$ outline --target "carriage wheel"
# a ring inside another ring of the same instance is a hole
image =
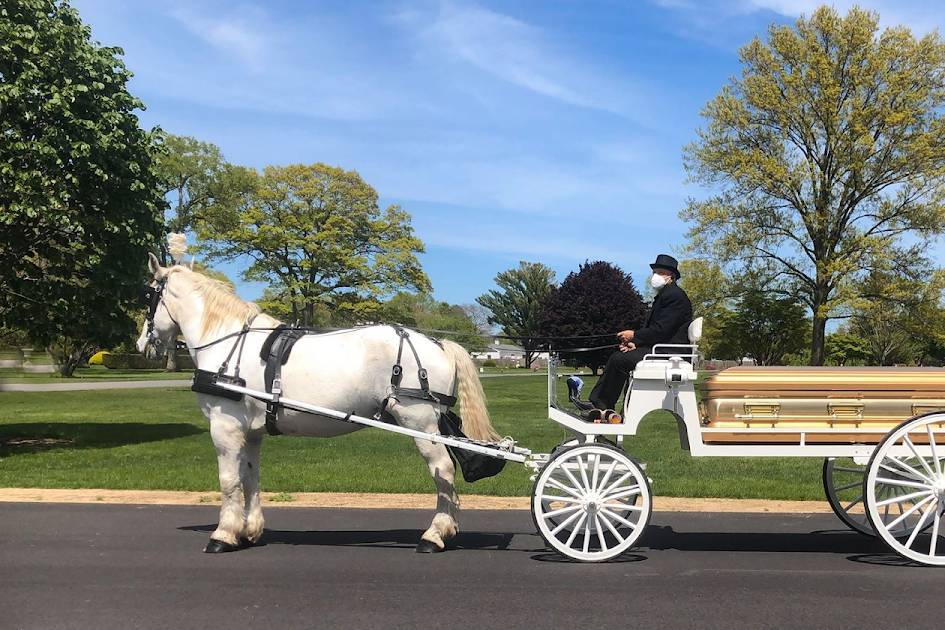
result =
[[[841,521],[853,530],[871,537],[875,535],[864,509],[863,495],[863,483],[866,473],[866,466],[857,464],[850,458],[825,458],[822,477],[826,497],[831,508]]]
[[[533,492],[532,513],[538,532],[551,548],[572,559],[593,562],[604,561],[620,555],[635,543],[648,524],[652,510],[652,497],[647,477],[640,466],[619,449],[604,444],[582,444],[559,452],[545,465],[536,480]]]
[[[864,484],[864,492],[868,517],[877,534],[891,549],[904,558],[924,564],[945,566],[945,498],[945,413],[934,412],[906,420],[883,438],[871,458]],[[884,517],[886,507],[897,504],[901,507],[899,515],[892,519]]]
[[[872,537],[876,536],[865,510],[864,493],[864,481],[867,469],[866,465],[856,464],[852,458],[826,458],[823,467],[823,485],[828,502],[834,512],[842,522],[852,529],[862,534]],[[888,523],[897,519],[909,507],[899,503],[884,504],[881,511],[884,522]],[[911,531],[908,518],[896,524],[896,535],[908,535]],[[890,498],[889,488],[883,488],[879,500]]]

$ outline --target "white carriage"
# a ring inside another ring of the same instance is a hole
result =
[[[945,411],[921,412],[889,429],[862,423],[799,423],[785,427],[771,421],[775,401],[764,400],[763,422],[746,422],[739,428],[713,426],[700,411],[695,389],[701,321],[690,327],[690,345],[659,345],[638,364],[630,379],[621,424],[593,424],[560,408],[556,392],[557,379],[553,360],[548,367],[548,416],[575,436],[550,455],[547,461],[531,460],[537,471],[532,500],[532,513],[539,533],[550,547],[574,560],[602,561],[614,558],[634,545],[646,528],[652,511],[652,494],[644,466],[625,451],[625,439],[635,435],[644,417],[654,410],[665,410],[677,419],[681,446],[693,456],[764,456],[825,458],[824,485],[828,501],[843,521],[855,530],[881,538],[895,553],[917,563],[945,566],[945,543],[940,521],[945,520]]]

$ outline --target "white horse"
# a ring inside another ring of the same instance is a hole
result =
[[[302,337],[295,345],[288,363],[282,367],[282,391],[287,397],[324,407],[369,417],[383,409],[401,426],[437,434],[439,416],[447,408],[433,401],[391,397],[391,370],[397,358],[399,338],[390,326],[375,326]],[[137,345],[145,353],[150,341],[173,343],[179,333],[183,336],[198,369],[217,371],[239,337],[200,349],[206,344],[242,329],[251,320],[253,327],[270,328],[280,323],[261,312],[256,304],[243,301],[226,285],[180,265],[162,267],[154,255],[149,255],[149,268],[153,278],[152,287],[160,288],[152,308],[153,332],[146,321]],[[247,396],[239,401],[198,393],[199,406],[210,423],[210,431],[217,453],[222,502],[219,523],[204,551],[211,553],[233,551],[257,542],[265,529],[259,494],[259,455],[265,431],[265,404]],[[437,343],[411,330],[411,339],[434,392],[458,393],[464,432],[472,439],[498,441],[498,436],[491,425],[474,363],[462,347],[448,340]],[[454,464],[445,446],[417,438],[416,446],[426,461],[437,490],[437,507],[431,526],[421,535],[417,552],[444,551],[446,541],[457,534],[459,501],[454,484]],[[363,426],[282,408],[278,413],[277,426],[286,435],[331,437],[356,431]],[[268,331],[247,332],[238,371],[249,389],[264,391],[264,362],[258,356]],[[412,353],[405,348],[401,359],[405,387],[418,387],[417,364]],[[229,362],[228,374],[234,373],[236,354]]]

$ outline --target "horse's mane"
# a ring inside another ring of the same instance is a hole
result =
[[[262,311],[256,303],[246,301],[237,296],[232,286],[221,281],[212,278],[178,265],[168,269],[169,273],[176,272],[184,272],[193,285],[195,292],[203,298],[204,308],[202,327],[203,334],[207,334],[227,323],[235,319],[245,322],[255,315],[259,315]]]

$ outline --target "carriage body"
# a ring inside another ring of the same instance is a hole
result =
[[[945,481],[945,370],[934,368],[790,368],[745,367],[725,369],[697,386],[697,338],[688,346],[657,346],[633,371],[625,397],[623,423],[594,425],[562,409],[557,403],[555,361],[549,363],[549,417],[573,433],[572,448],[552,456],[536,478],[533,512],[544,540],[563,554],[584,560],[607,560],[609,550],[629,547],[625,541],[640,534],[649,519],[650,487],[642,465],[625,452],[625,439],[636,435],[642,422],[654,411],[666,411],[676,419],[681,446],[693,456],[824,457],[823,479],[826,497],[837,515],[855,531],[880,537],[899,555],[924,564],[945,565],[945,542],[937,543],[945,527]],[[556,481],[555,467],[561,469],[567,482],[574,478],[586,512],[596,520],[585,540],[579,535],[567,545],[568,525],[543,526],[543,515],[570,504],[553,501],[562,492],[548,491],[547,480]],[[603,460],[629,475],[630,481],[619,489],[620,500],[613,500],[610,487],[602,495],[596,479]],[[625,526],[626,531],[609,532],[612,523]],[[601,444],[615,452],[600,455]],[[625,497],[633,495],[635,503],[628,504]]]

